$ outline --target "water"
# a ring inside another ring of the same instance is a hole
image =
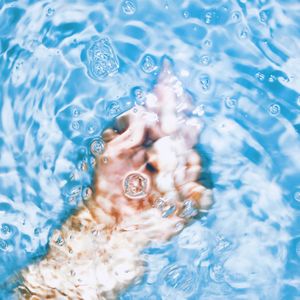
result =
[[[145,276],[121,295],[120,299],[300,299],[300,228],[299,223],[300,201],[299,161],[298,154],[300,147],[300,89],[299,66],[300,6],[298,0],[227,0],[181,0],[133,1],[72,1],[0,1],[0,251],[0,269],[1,299],[12,299],[10,283],[5,281],[33,259],[45,253],[49,235],[74,209],[83,197],[89,196],[95,156],[101,154],[103,145],[99,135],[104,127],[123,111],[129,109],[135,102],[143,104],[145,91],[150,90],[159,71],[161,58],[166,55],[173,59],[175,71],[185,86],[194,96],[195,114],[201,116],[204,126],[198,148],[203,158],[206,183],[214,188],[214,205],[207,215],[196,221],[165,245],[153,245],[145,250],[147,269]]]

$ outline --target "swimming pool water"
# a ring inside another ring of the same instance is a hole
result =
[[[147,269],[145,276],[121,295],[122,299],[300,299],[300,162],[299,158],[300,142],[300,41],[300,5],[298,0],[177,0],[21,1],[1,0],[0,8],[0,299],[13,299],[11,292],[15,275],[19,269],[46,252],[49,235],[76,207],[85,196],[92,181],[93,154],[101,152],[103,145],[99,136],[104,127],[123,111],[142,101],[144,93],[151,89],[159,71],[161,58],[166,55],[173,60],[175,72],[185,87],[194,97],[194,114],[201,116],[204,127],[197,147],[203,158],[204,171],[203,180],[213,189],[214,205],[208,214],[196,220],[176,237],[164,245],[153,245],[145,250]]]

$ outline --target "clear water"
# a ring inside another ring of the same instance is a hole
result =
[[[215,203],[208,215],[196,221],[165,245],[154,245],[145,250],[147,261],[147,272],[140,282],[123,293],[121,299],[300,299],[300,163],[299,159],[300,141],[300,66],[300,5],[298,0],[216,0],[70,1],[1,1],[0,6],[0,268],[1,299],[13,299],[10,281],[5,281],[34,258],[45,253],[49,235],[74,209],[91,183],[94,160],[88,146],[95,140],[93,150],[98,152],[101,145],[97,139],[103,128],[118,114],[140,100],[144,91],[150,90],[159,71],[161,57],[167,55],[173,60],[175,72],[195,98],[195,113],[202,116],[204,127],[198,148],[203,157],[207,183],[213,187]],[[89,172],[83,171],[87,165]]]

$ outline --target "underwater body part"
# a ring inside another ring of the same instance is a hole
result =
[[[211,204],[211,192],[197,181],[201,170],[199,154],[193,149],[197,141],[202,126],[198,118],[187,117],[187,113],[191,111],[191,100],[189,95],[184,91],[180,82],[171,72],[169,62],[165,60],[158,80],[152,92],[147,95],[145,105],[137,105],[117,118],[114,127],[103,132],[103,139],[106,143],[104,152],[97,159],[94,182],[94,192],[92,198],[81,205],[78,209],[51,238],[48,253],[41,261],[31,265],[22,271],[23,284],[18,289],[19,298],[35,300],[40,299],[116,299],[119,293],[140,277],[144,271],[142,250],[152,242],[163,242],[181,231],[185,224],[202,210],[207,210]]]

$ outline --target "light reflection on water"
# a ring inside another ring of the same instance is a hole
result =
[[[168,55],[174,62],[175,71],[195,99],[195,113],[203,118],[204,128],[198,147],[204,162],[204,179],[213,184],[215,204],[207,216],[197,220],[166,245],[154,245],[145,250],[148,270],[144,277],[120,297],[125,299],[293,299],[300,296],[299,284],[300,248],[299,232],[300,186],[299,178],[300,164],[298,159],[300,122],[299,115],[300,84],[299,73],[299,21],[300,7],[297,1],[258,0],[254,1],[183,1],[179,0],[159,1],[123,1],[117,6],[114,1],[51,2],[38,1],[0,2],[0,194],[0,277],[2,282],[31,260],[45,252],[49,234],[76,206],[86,192],[91,182],[94,154],[102,151],[99,135],[104,127],[117,115],[131,107],[135,101],[142,103],[144,91],[150,90],[159,70],[159,61],[163,55]],[[4,284],[1,291],[3,299],[9,299],[9,284]],[[91,142],[95,153],[89,152]]]

